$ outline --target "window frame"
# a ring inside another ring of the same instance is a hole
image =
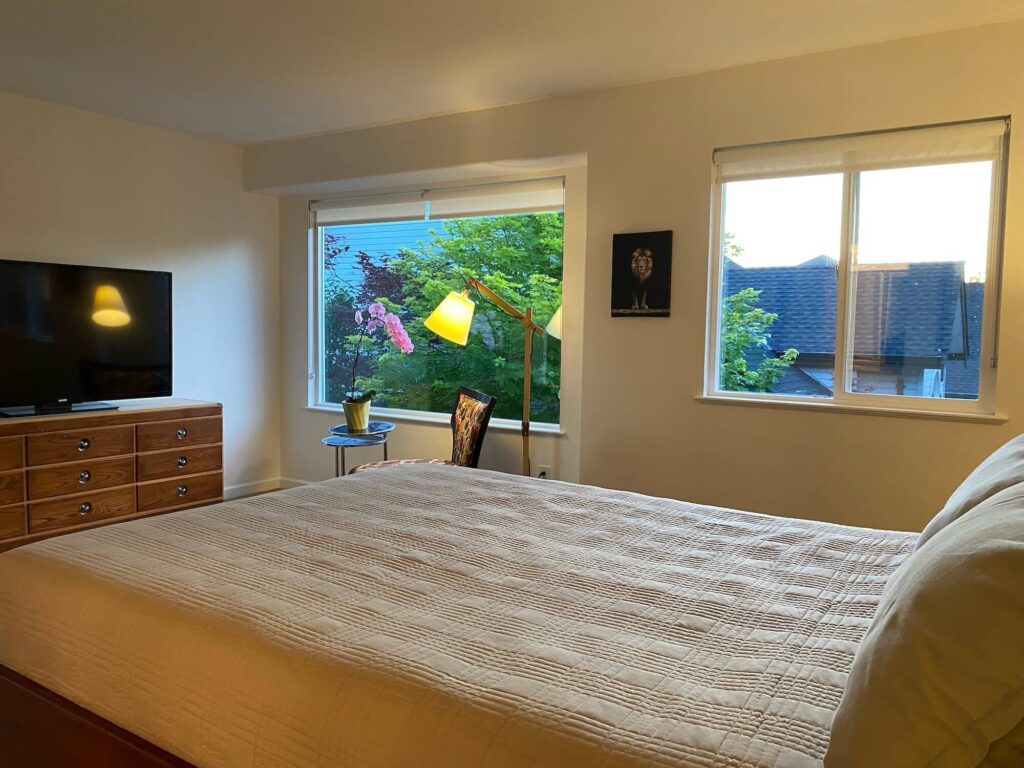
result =
[[[326,401],[326,380],[323,374],[323,362],[326,354],[323,303],[324,274],[323,269],[323,248],[325,227],[345,225],[318,224],[316,212],[311,206],[316,201],[310,200],[309,219],[309,271],[310,279],[309,326],[310,330],[307,410],[340,413],[344,412],[342,404]],[[569,273],[568,260],[570,229],[568,224],[570,179],[575,177],[573,169],[565,168],[538,175],[470,181],[466,183],[430,185],[429,192],[442,194],[477,187],[496,187],[508,184],[529,183],[561,177],[564,187],[563,212],[563,258],[562,267],[563,307],[566,300],[566,288]],[[375,406],[371,404],[371,415],[390,420],[450,425],[451,412],[406,409]],[[561,396],[567,385],[566,355],[563,345],[560,369],[559,392],[559,423],[530,421],[530,432],[566,436],[566,421],[573,421]],[[414,190],[378,192],[351,195],[351,199],[358,200],[379,197],[383,203],[389,198],[404,198],[413,193],[423,195],[428,191],[419,187]],[[522,422],[518,419],[492,417],[488,428],[493,430],[522,432]],[[467,217],[463,215],[430,218],[434,221]],[[453,279],[452,290],[457,288],[457,281]],[[533,212],[545,212],[549,209],[539,209]]]
[[[989,221],[986,266],[986,292],[982,315],[982,332],[980,342],[978,396],[976,400],[848,392],[854,371],[847,350],[855,307],[856,278],[854,244],[855,223],[859,210],[859,178],[864,169],[824,170],[819,173],[779,174],[763,178],[774,178],[842,173],[843,181],[837,290],[833,397],[828,398],[774,393],[728,391],[720,389],[720,339],[721,289],[725,262],[723,248],[726,182],[719,180],[717,172],[712,186],[708,293],[703,398],[708,400],[744,402],[762,405],[796,406],[854,412],[859,411],[932,416],[994,417],[996,413],[996,394],[1004,229],[1006,214],[1005,204],[1009,141],[1009,118],[1007,122],[1007,132],[997,157],[990,158],[993,164],[989,200]],[[892,168],[951,164],[964,161],[952,159],[947,162],[892,164]],[[790,142],[761,145],[769,148]],[[870,132],[872,136],[888,132]]]

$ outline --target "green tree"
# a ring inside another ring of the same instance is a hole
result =
[[[448,220],[427,242],[372,261],[366,254],[355,254],[363,278],[359,289],[345,285],[338,272],[339,264],[354,262],[342,237],[330,232],[325,236],[325,369],[328,400],[339,403],[348,385],[355,334],[352,311],[378,299],[401,318],[416,348],[411,355],[401,355],[382,338],[366,343],[359,365],[360,388],[377,390],[374,402],[382,406],[444,412],[451,408],[460,384],[497,396],[496,417],[519,418],[522,406],[523,327],[477,294],[471,296],[478,305],[468,344],[464,348],[437,338],[422,323],[449,291],[461,289],[465,276],[474,275],[518,307],[532,306],[537,324],[545,324],[561,301],[563,217],[559,212]],[[534,339],[531,417],[539,421],[559,421],[560,342],[545,334]]]
[[[722,390],[733,391],[765,392],[778,382],[786,368],[790,367],[798,356],[798,350],[791,348],[777,358],[771,351],[769,341],[771,327],[778,318],[778,314],[765,311],[757,306],[762,292],[751,288],[745,288],[725,298],[723,302],[720,338],[721,349],[720,386]],[[724,252],[727,258],[734,260],[743,254],[743,247],[736,243],[734,233],[725,233],[723,239]],[[751,369],[748,360],[759,359],[755,368]]]
[[[771,352],[769,345],[770,334],[769,330],[778,317],[777,313],[768,312],[757,306],[761,292],[752,288],[745,288],[724,299],[722,308],[720,388],[727,391],[765,392],[779,380],[784,372],[797,358],[798,350],[791,348],[778,357]],[[756,367],[751,368],[747,360],[759,357],[756,351],[762,351]]]

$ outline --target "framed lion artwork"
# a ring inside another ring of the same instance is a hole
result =
[[[611,313],[612,317],[625,316],[645,316],[666,317],[670,315],[672,230],[654,232],[617,234],[613,235]]]

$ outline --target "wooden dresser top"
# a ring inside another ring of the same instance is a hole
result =
[[[222,415],[222,405],[218,403],[198,401],[176,398],[155,398],[150,400],[126,402],[117,402],[118,410],[97,411],[10,418],[0,418],[0,437],[18,436],[95,427],[115,426],[121,424],[136,424],[146,422]]]

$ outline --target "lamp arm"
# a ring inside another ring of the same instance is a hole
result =
[[[528,328],[534,333],[539,335],[543,334],[543,328],[533,322],[531,317],[516,308],[496,293],[480,280],[469,275],[466,279],[467,288],[472,287],[476,288],[479,292],[491,301],[500,309],[507,314],[520,321],[524,326]]]
[[[523,440],[522,459],[522,473],[527,476],[531,475],[530,462],[530,413],[532,352],[533,334],[542,335],[545,330],[533,321],[533,307],[528,307],[522,312],[496,293],[480,280],[472,276],[466,276],[463,296],[467,297],[471,288],[476,288],[480,294],[508,315],[519,321],[524,326],[524,335],[522,419],[522,436]]]
[[[521,431],[523,440],[522,455],[522,471],[524,476],[530,476],[530,410],[531,390],[532,334],[543,335],[543,329],[533,321],[532,307],[527,307],[524,311],[520,311],[493,291],[480,280],[468,275],[466,281],[467,292],[472,286],[505,313],[521,322],[524,327],[523,390],[523,407]]]

